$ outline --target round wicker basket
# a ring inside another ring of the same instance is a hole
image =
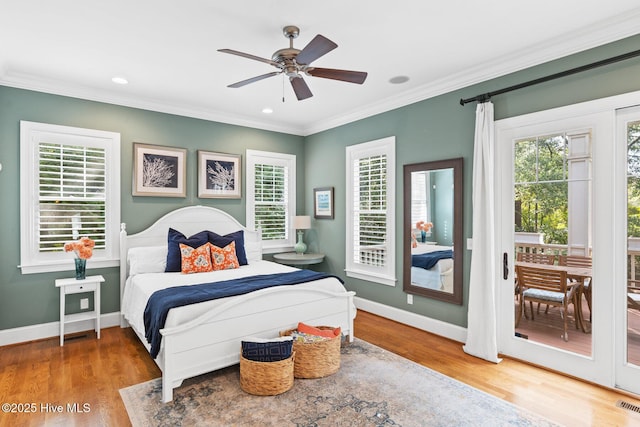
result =
[[[294,340],[293,349],[296,355],[294,365],[294,378],[321,378],[336,373],[340,367],[340,358],[341,336],[325,340],[311,343],[298,342]],[[281,336],[287,336],[292,334],[297,329],[291,329],[280,333]],[[334,330],[335,328],[327,326],[317,326],[317,328]]]
[[[267,396],[280,394],[285,392],[292,388],[294,380],[294,365],[295,353],[287,359],[274,362],[259,362],[246,359],[241,355],[240,358],[240,385],[242,389],[249,394]]]

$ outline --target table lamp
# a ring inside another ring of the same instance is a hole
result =
[[[310,216],[294,216],[294,227],[297,231],[298,240],[294,247],[296,253],[301,255],[305,253],[307,249],[307,245],[303,241],[303,235],[304,231],[302,230],[310,229]]]

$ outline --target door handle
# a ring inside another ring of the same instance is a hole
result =
[[[508,261],[508,254],[509,253],[505,252],[503,254],[503,279],[506,280],[508,279],[509,272]]]

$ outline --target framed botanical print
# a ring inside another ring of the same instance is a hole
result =
[[[237,155],[211,152],[198,150],[198,197],[203,198],[241,198],[241,156]]]
[[[334,187],[326,187],[322,188],[314,188],[314,218],[319,219],[334,219]]]
[[[134,142],[133,173],[133,185],[132,194],[135,196],[186,197],[186,149],[144,144]]]

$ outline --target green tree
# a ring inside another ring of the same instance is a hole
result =
[[[567,141],[565,135],[553,135],[544,137],[520,140],[516,142],[514,159],[515,169],[515,192],[516,210],[515,227],[516,231],[544,233],[545,243],[566,244],[568,240],[568,202],[567,167],[566,163],[567,153]]]

